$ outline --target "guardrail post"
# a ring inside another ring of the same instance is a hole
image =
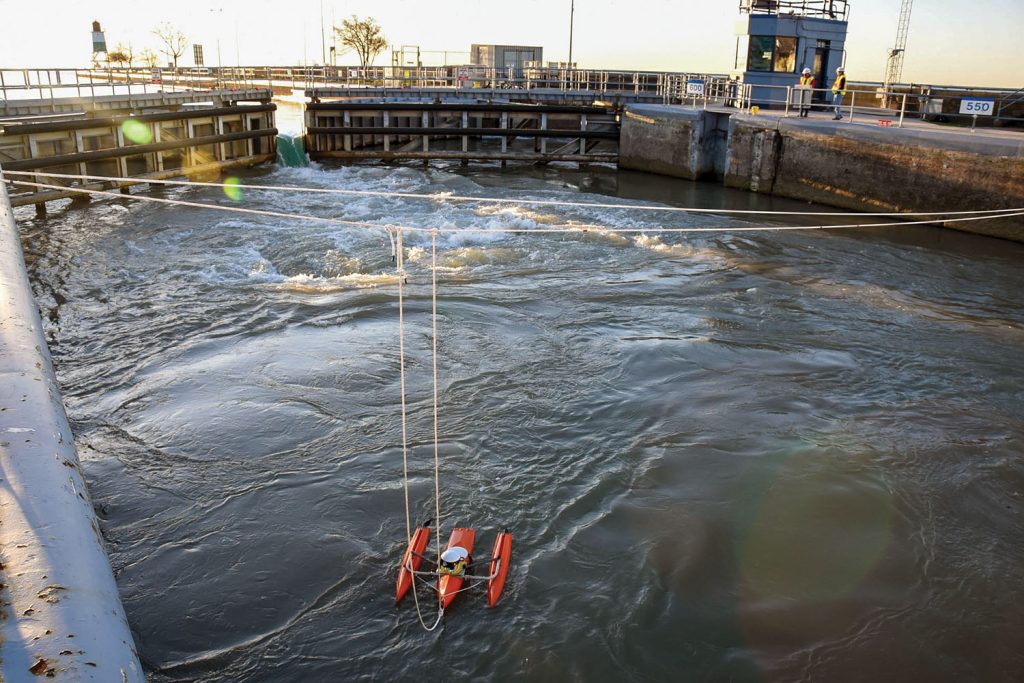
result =
[[[852,123],[854,119],[855,109],[855,103],[856,91],[851,90],[851,96],[850,111],[849,122]]]
[[[790,104],[792,97],[792,86],[786,86],[786,99],[784,112],[784,116],[788,118]],[[802,102],[801,105],[802,108]]]
[[[902,99],[900,114],[898,123],[898,127],[902,127],[904,119],[906,109],[907,97],[907,93],[904,93]]]

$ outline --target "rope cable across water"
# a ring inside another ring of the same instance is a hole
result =
[[[485,228],[471,227],[447,228],[431,228],[411,226],[394,226],[406,231],[423,233],[436,230],[440,232],[497,234],[504,233],[533,234],[579,232],[602,232],[623,234],[666,233],[731,233],[853,229],[881,227],[894,227],[932,224],[949,222],[949,218],[935,218],[926,220],[890,222],[768,226],[668,227],[652,226],[640,228],[622,228],[598,226],[540,227],[531,228],[513,227]],[[124,195],[118,192],[64,186],[15,180],[8,180],[12,185],[36,187],[130,200],[142,201],[290,219],[298,221],[309,221],[380,230],[386,230],[387,224],[365,222],[249,208],[137,195]],[[975,221],[1024,216],[1024,208],[988,210],[955,219],[959,222]],[[823,214],[828,215],[874,215],[873,214]],[[924,215],[953,215],[947,214],[929,213]],[[894,217],[908,214],[885,214]],[[599,205],[583,204],[590,207]],[[645,207],[627,207],[638,209]]]
[[[1024,211],[1024,207],[1014,208],[978,210],[910,212],[842,212],[820,211],[793,211],[657,206],[609,203],[579,202],[559,200],[485,197],[468,196],[445,193],[421,193],[284,186],[232,183],[232,188],[299,193],[338,194],[354,196],[388,197],[436,201],[553,206],[643,211],[736,215],[845,216],[889,217],[953,215],[974,215],[1000,213],[1010,211]],[[187,181],[78,174],[63,174],[20,171],[4,171],[4,174],[27,176],[42,176],[50,178],[77,179],[116,183],[158,184],[175,186],[224,188],[224,183],[193,181]],[[67,186],[54,186],[59,189],[74,191],[79,189]]]

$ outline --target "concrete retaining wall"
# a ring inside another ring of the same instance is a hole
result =
[[[731,187],[866,212],[972,211],[1024,207],[1024,136],[973,133],[964,129],[946,129],[919,123],[903,128],[838,123],[824,118],[787,118],[778,114],[752,116],[723,108],[707,109],[660,105],[629,105],[621,121],[619,167],[694,180],[718,178]],[[1024,216],[980,221],[948,221],[944,227],[1024,242]]]
[[[52,678],[69,681],[134,682],[144,679],[73,444],[73,436],[66,417],[25,268],[19,237],[6,189],[0,181],[0,564],[0,601],[3,613],[0,617],[0,679],[14,682]]]
[[[855,210],[888,212],[911,211],[961,211],[1024,207],[1024,143],[1010,138],[1003,140],[970,137],[968,131],[950,131],[942,136],[926,131],[786,120],[779,118],[736,114],[732,117],[725,184],[733,187]],[[1024,242],[1024,217],[970,222],[947,222],[946,227]]]
[[[721,178],[724,172],[727,144],[729,114],[710,110],[661,105],[629,105],[625,110],[621,121],[619,159],[619,167],[694,180],[713,177]]]

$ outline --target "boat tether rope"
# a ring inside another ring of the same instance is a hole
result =
[[[403,481],[406,532],[406,539],[412,540],[412,527],[409,496],[407,410],[406,391],[404,329],[404,292],[406,276],[404,261],[403,228],[388,225],[389,238],[394,233],[392,248],[396,261],[396,273],[398,281],[399,339]],[[435,504],[437,569],[440,569],[440,547],[441,527],[439,481],[438,378],[437,365],[437,327],[436,230],[432,230],[432,271],[433,385],[433,415]],[[418,597],[418,592],[414,579],[412,592],[420,625],[428,632],[435,630],[442,621],[444,609],[439,595],[437,618],[431,626],[426,623]],[[403,565],[400,571],[409,569]],[[406,561],[403,554],[402,562]]]
[[[574,230],[581,232],[604,232],[612,234],[677,233],[736,233],[829,230],[869,228],[894,228],[907,226],[945,223],[950,221],[967,222],[1024,216],[1024,208],[1010,208],[965,212],[972,215],[955,212],[930,212],[917,215],[937,216],[930,219],[912,221],[775,226],[755,225],[747,226],[675,227],[656,226],[623,228],[601,226],[543,227],[502,227],[492,228],[466,227],[432,228],[409,226],[400,226],[402,230],[412,232],[429,232],[436,229],[441,232],[499,234],[509,233],[528,234],[564,233]],[[318,222],[380,230],[386,230],[387,225],[383,224],[233,206],[154,197],[140,194],[122,194],[118,192],[8,179],[12,185],[49,189],[128,200],[132,200],[289,219],[299,221]],[[804,213],[796,212],[800,215],[818,215],[841,216],[855,215],[868,216],[881,214]],[[904,213],[883,214],[895,218],[914,214]],[[646,210],[653,207],[633,206],[634,210]],[[13,171],[3,171],[3,175],[18,173]],[[582,204],[579,206],[601,206],[592,204]],[[705,210],[689,209],[699,213]],[[947,216],[959,216],[953,220]]]

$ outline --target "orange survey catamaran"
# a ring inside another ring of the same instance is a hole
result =
[[[502,593],[507,576],[511,554],[512,538],[508,528],[498,534],[488,561],[487,574],[470,573],[474,566],[472,555],[475,539],[475,530],[471,528],[455,528],[450,536],[446,550],[437,558],[432,560],[424,555],[430,536],[430,522],[428,521],[415,530],[409,542],[399,569],[396,588],[396,604],[414,587],[417,577],[426,582],[436,591],[441,610],[447,608],[459,593],[477,587],[485,587],[489,606],[494,608]],[[435,570],[420,570],[423,560],[435,563]]]

